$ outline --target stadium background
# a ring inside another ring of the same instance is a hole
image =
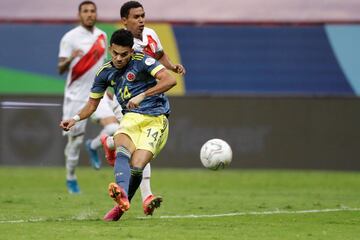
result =
[[[168,145],[154,165],[161,167],[200,167],[199,150],[203,142],[212,137],[222,138],[229,142],[234,152],[233,167],[256,168],[344,169],[351,170],[360,170],[358,145],[360,112],[359,106],[360,82],[360,47],[359,2],[352,0],[340,1],[314,1],[310,4],[297,0],[290,3],[284,0],[270,1],[226,1],[209,4],[204,1],[181,1],[187,11],[176,9],[177,1],[144,1],[148,22],[159,34],[165,49],[175,62],[180,62],[186,66],[188,72],[184,78],[178,78],[178,87],[169,93],[173,109]],[[12,101],[61,104],[65,78],[58,76],[56,71],[58,47],[61,36],[75,25],[78,1],[49,1],[38,0],[26,2],[4,0],[0,4],[0,100],[2,104],[0,111],[0,165],[63,165],[63,152],[65,141],[58,126],[61,116],[61,107],[9,107],[5,102]],[[99,1],[98,6],[99,26],[110,35],[112,31],[120,27],[118,10],[121,4],[113,1]],[[95,136],[98,129],[96,125],[89,123],[87,137]],[[86,152],[82,152],[81,164],[87,164]]]

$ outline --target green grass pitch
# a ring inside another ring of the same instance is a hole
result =
[[[78,195],[69,195],[65,189],[64,168],[29,168],[0,167],[0,239],[27,239],[45,240],[66,239],[122,239],[243,239],[259,240],[268,239],[280,240],[309,239],[360,239],[360,174],[356,172],[240,170],[229,169],[215,172],[204,169],[153,169],[152,178],[152,189],[154,193],[160,194],[165,198],[162,206],[154,212],[154,216],[144,218],[139,196],[135,197],[129,210],[119,222],[103,222],[102,217],[114,204],[107,194],[107,184],[113,180],[112,170],[108,167],[97,171],[84,167],[78,169],[78,176],[82,194]]]

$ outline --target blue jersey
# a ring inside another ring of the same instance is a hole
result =
[[[97,73],[91,91],[90,97],[97,99],[102,97],[105,91],[109,86],[113,88],[118,101],[123,109],[123,114],[130,112],[134,112],[142,114],[157,116],[163,114],[170,114],[170,108],[168,98],[162,93],[146,97],[137,108],[131,109],[127,109],[126,105],[130,99],[139,94],[156,85],[157,81],[154,75],[165,67],[151,57],[139,52],[135,52],[128,64],[124,68],[118,69],[114,67],[111,61],[104,64]]]

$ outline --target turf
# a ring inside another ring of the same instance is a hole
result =
[[[237,239],[360,239],[360,210],[356,210],[360,205],[360,174],[356,172],[284,171],[227,170],[214,172],[204,169],[154,169],[152,175],[152,188],[155,193],[160,193],[164,198],[163,204],[152,217],[143,218],[139,195],[133,200],[131,208],[119,222],[102,222],[102,217],[114,204],[107,194],[107,184],[113,180],[111,168],[106,168],[96,171],[89,168],[79,168],[78,173],[82,195],[70,195],[65,191],[64,168],[19,168],[1,167],[0,172],[0,239],[87,239]],[[325,209],[336,209],[341,211],[327,212],[305,213],[295,212],[301,210],[323,210]],[[234,214],[234,216],[226,216],[222,214]],[[168,218],[175,215],[179,218]]]

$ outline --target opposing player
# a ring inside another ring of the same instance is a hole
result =
[[[80,21],[80,25],[66,33],[62,38],[60,43],[58,69],[60,74],[68,72],[65,88],[63,107],[63,119],[67,119],[79,111],[86,103],[88,99],[90,90],[97,70],[104,62],[106,55],[106,47],[107,39],[106,34],[95,26],[97,14],[96,4],[91,1],[84,1],[79,4],[78,15]],[[83,121],[70,131],[63,134],[67,136],[67,143],[65,148],[66,176],[66,182],[67,188],[70,193],[79,193],[80,191],[75,170],[79,160],[80,148],[82,144],[86,125],[86,121]],[[98,158],[93,161],[93,165],[97,168],[101,166]],[[112,119],[117,124],[116,118],[112,112]],[[106,122],[111,122],[111,117]]]
[[[111,62],[106,63],[98,72],[92,88],[89,100],[83,109],[76,115],[72,118],[61,121],[60,125],[65,131],[69,131],[75,124],[75,123],[87,118],[95,111],[107,87],[112,86],[116,95],[117,99],[122,106],[124,115],[121,121],[119,130],[115,133],[114,137],[116,149],[116,158],[114,170],[116,183],[110,183],[109,188],[109,194],[118,204],[105,215],[104,220],[109,221],[118,221],[122,214],[130,208],[130,202],[141,182],[143,169],[160,151],[164,146],[167,139],[169,127],[167,117],[170,112],[169,102],[167,98],[163,93],[176,85],[176,81],[163,66],[153,58],[133,50],[133,37],[130,31],[120,29],[112,34],[110,42],[110,51],[112,58]]]
[[[134,35],[134,44],[133,48],[137,51],[143,52],[158,60],[168,69],[179,74],[185,74],[186,70],[181,64],[173,64],[165,52],[158,36],[153,29],[145,27],[145,12],[143,6],[138,1],[128,1],[121,6],[120,14],[123,25]],[[151,170],[150,164],[148,164],[143,171],[143,179],[140,186],[144,212],[147,215],[152,215],[155,208],[159,207],[162,200],[160,196],[153,195],[150,184]],[[115,160],[115,156],[114,141],[112,137],[103,135],[102,141],[107,160],[112,166]]]

